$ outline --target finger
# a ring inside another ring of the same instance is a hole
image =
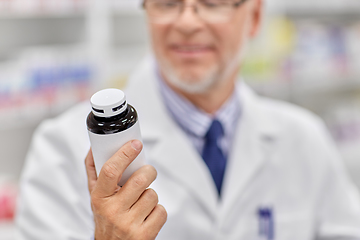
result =
[[[167,213],[165,209],[162,205],[158,204],[153,210],[150,214],[146,219],[143,224],[143,227],[147,230],[145,230],[149,237],[156,239],[155,238],[163,226],[166,222],[167,218]]]
[[[145,165],[136,171],[128,180],[120,190],[118,193],[118,197],[122,203],[122,206],[125,208],[122,210],[127,210],[131,208],[136,202],[140,197],[145,190],[149,187],[152,182],[156,179],[157,173],[154,167],[150,165]]]
[[[156,192],[152,189],[146,189],[142,194],[136,203],[131,207],[130,212],[137,220],[138,218],[139,223],[142,223],[148,216],[158,204],[158,196]]]
[[[142,143],[138,140],[134,140],[127,143],[118,150],[103,166],[100,172],[98,177],[96,186],[95,186],[93,194],[98,197],[103,197],[103,198],[111,196],[119,190],[117,183],[120,181],[122,175],[125,170],[133,160],[137,157],[140,152],[142,148]]]
[[[85,163],[87,175],[88,181],[88,188],[90,193],[92,192],[96,184],[97,180],[97,175],[93,158],[92,150],[90,149],[85,159]]]

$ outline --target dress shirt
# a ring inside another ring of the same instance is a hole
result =
[[[241,105],[239,100],[238,91],[235,89],[233,93],[217,112],[213,115],[211,115],[198,108],[184,97],[172,90],[158,73],[159,79],[160,92],[161,94],[167,109],[176,122],[184,131],[201,156],[205,141],[205,136],[213,120],[216,119],[220,121],[224,129],[224,136],[220,139],[218,144],[226,157],[227,157],[231,149],[235,131],[235,129],[241,114]]]

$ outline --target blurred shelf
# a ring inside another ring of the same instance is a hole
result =
[[[0,61],[8,60],[19,55],[24,51],[30,48],[37,48],[43,46],[50,48],[57,48],[58,46],[65,47],[75,45],[85,45],[87,40],[86,37],[86,19],[81,17],[67,18],[53,18],[55,17],[43,18],[4,18],[0,17],[1,40],[0,43]]]
[[[283,11],[284,15],[285,15],[291,18],[306,19],[306,18],[329,19],[335,19],[333,20],[341,19],[345,19],[360,20],[360,5],[357,7],[352,8],[348,7],[343,8],[337,7],[328,7],[330,8],[324,7],[304,7],[296,8],[292,7],[286,8]]]
[[[42,19],[59,19],[59,20],[63,19],[80,18],[84,18],[86,15],[84,11],[68,12],[29,12],[25,13],[15,12],[10,13],[8,12],[1,12],[0,10],[0,20],[21,20]]]
[[[116,65],[117,65],[116,68],[122,68],[134,70],[132,69],[137,66],[144,57],[149,54],[150,50],[151,51],[149,46],[145,44],[139,43],[141,44],[131,44],[120,46],[115,46],[112,51],[111,58],[111,62]]]
[[[344,93],[348,94],[349,92],[360,91],[360,77],[351,76],[349,77],[341,77],[332,79],[330,78],[326,78],[325,77],[326,81],[319,81],[320,78],[315,78],[307,79],[307,83],[303,83],[300,81],[295,80],[295,81],[291,83],[291,90],[294,95],[299,96],[303,96],[320,95],[332,93]]]
[[[71,108],[71,107],[77,103],[68,104],[60,107],[57,106],[44,108],[39,110],[39,108],[35,108],[24,107],[23,109],[19,108],[13,108],[11,112],[0,112],[1,117],[0,119],[1,123],[0,127],[0,131],[5,131],[23,129],[31,128],[37,125],[45,119],[56,117],[58,115]]]
[[[253,89],[259,94],[263,96],[289,101],[291,97],[290,87],[290,83],[289,82],[281,81],[246,81],[249,78],[244,78],[247,83]]]
[[[266,96],[279,98],[281,99],[285,99],[289,97],[294,98],[306,98],[314,96],[319,96],[333,94],[335,93],[340,94],[348,94],[351,92],[360,92],[360,76],[348,76],[350,77],[329,78],[325,81],[319,81],[319,79],[325,79],[323,78],[314,78],[306,79],[306,82],[299,78],[292,79],[291,81],[281,81],[254,82],[250,81],[249,84],[252,87],[258,92]]]
[[[114,17],[112,20],[112,40],[113,47],[117,48],[118,46],[125,47],[132,45],[147,44],[149,37],[147,33],[147,27],[145,19],[141,14],[138,15],[130,15]]]
[[[145,15],[145,11],[140,7],[136,8],[116,8],[112,10],[112,15],[115,17],[144,17]]]

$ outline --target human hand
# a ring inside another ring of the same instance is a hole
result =
[[[121,188],[117,184],[121,178],[122,174],[126,168],[137,156],[140,152],[142,148],[141,142],[137,140],[133,140],[126,144],[104,164],[98,178],[96,172],[91,149],[85,160],[86,169],[88,178],[88,186],[91,197],[91,204],[94,215],[95,227],[95,240],[150,240],[155,239],[158,233],[167,220],[167,214],[165,208],[158,203],[158,197],[156,192],[152,189],[148,189],[149,185],[155,180],[157,173],[154,167],[148,165],[144,166],[135,172]]]

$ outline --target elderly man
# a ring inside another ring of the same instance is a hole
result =
[[[333,144],[320,120],[308,112],[291,105],[256,96],[242,81],[237,81],[243,53],[248,41],[257,34],[262,14],[262,0],[144,0],[144,8],[147,14],[155,58],[145,60],[132,77],[126,90],[128,101],[138,110],[143,140],[143,144],[137,140],[130,141],[108,160],[97,177],[84,120],[91,109],[88,103],[80,104],[58,118],[44,122],[35,135],[22,176],[21,191],[16,222],[19,229],[18,239],[48,240],[93,239],[99,240],[120,239],[200,240],[223,239],[309,240],[314,239],[360,239],[360,201],[358,193],[348,178]],[[124,170],[143,148],[149,165],[139,168],[121,188],[116,185]],[[83,160],[88,151],[84,166]]]

